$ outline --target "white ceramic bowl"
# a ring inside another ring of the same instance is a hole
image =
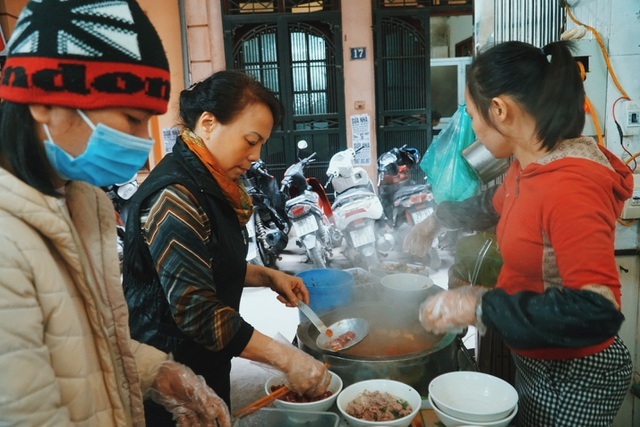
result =
[[[387,301],[395,302],[403,304],[420,304],[430,293],[430,289],[434,284],[431,278],[421,274],[403,273],[397,273],[384,276],[380,280],[382,286],[385,299]]]
[[[333,372],[329,371],[331,375],[331,381],[327,389],[327,390],[332,392],[332,395],[324,399],[312,402],[300,403],[289,402],[278,399],[273,402],[274,406],[286,409],[309,412],[310,411],[319,412],[326,411],[333,405],[337,398],[343,387],[343,383],[340,377]],[[264,389],[266,394],[271,393],[271,386],[278,386],[286,383],[285,377],[280,375],[270,377],[266,382]]]
[[[385,379],[373,379],[355,383],[345,388],[338,397],[336,403],[340,412],[349,425],[358,427],[381,426],[405,427],[410,425],[413,419],[419,411],[422,403],[420,394],[412,387],[408,385],[397,381]],[[385,392],[404,400],[412,407],[412,413],[402,418],[391,421],[368,421],[356,418],[346,413],[346,408],[348,404],[364,391],[375,392],[373,391]]]
[[[457,371],[443,374],[436,377],[429,384],[429,396],[441,411],[455,418],[466,420],[465,424],[501,420],[508,416],[517,404],[518,396],[515,388],[505,381],[492,375],[469,371]]]
[[[447,427],[507,427],[517,413],[518,409],[517,403],[509,414],[504,418],[499,420],[482,422],[471,421],[457,418],[450,415],[442,411],[433,400],[429,395],[429,403],[441,422]]]

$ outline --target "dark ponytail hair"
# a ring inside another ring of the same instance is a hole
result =
[[[552,42],[541,49],[526,43],[515,41],[509,41],[495,46],[480,54],[472,63],[467,82],[470,97],[486,123],[493,126],[489,111],[492,98],[502,95],[510,95],[535,119],[537,136],[547,150],[552,150],[561,140],[579,137],[582,132],[585,122],[584,102],[585,96],[583,83],[576,60],[571,54],[572,44],[567,41]]]
[[[211,112],[221,124],[227,124],[233,121],[247,106],[257,103],[261,103],[267,106],[272,114],[275,128],[281,123],[283,114],[283,106],[274,93],[249,74],[235,70],[227,70],[215,73],[206,79],[181,92],[179,104],[181,124],[190,129],[194,129],[196,122],[204,112]]]
[[[37,138],[35,130],[35,121],[30,112],[28,104],[22,104],[5,101],[0,104],[0,166],[8,171],[27,184],[48,196],[61,197],[60,193],[55,189],[54,180],[56,175],[46,155],[43,143]]]

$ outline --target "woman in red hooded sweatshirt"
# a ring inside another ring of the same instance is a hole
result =
[[[624,318],[620,311],[620,285],[614,250],[616,220],[634,187],[630,169],[592,138],[580,136],[585,123],[583,82],[567,41],[547,44],[543,49],[521,42],[502,43],[479,55],[472,64],[467,83],[466,104],[477,137],[496,158],[514,158],[502,184],[470,199],[460,202],[442,202],[431,219],[420,224],[408,247],[421,245],[443,227],[476,230],[496,225],[499,249],[504,261],[495,290],[472,286],[444,292],[425,301],[420,309],[420,320],[427,330],[438,332],[469,325],[496,331],[511,349],[516,367],[516,386],[519,396],[518,426],[610,426],[630,385],[632,366],[630,355],[617,333]]]

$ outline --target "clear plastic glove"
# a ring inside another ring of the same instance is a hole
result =
[[[330,377],[327,369],[325,365],[292,345],[273,340],[266,347],[264,351],[264,355],[271,364],[284,372],[287,378],[290,388],[297,393],[311,397],[319,396],[325,392],[330,382]]]
[[[425,300],[421,305],[419,311],[419,321],[426,330],[433,333],[439,334],[463,328],[472,325],[478,326],[478,321],[482,319],[476,319],[476,310],[481,303],[482,296],[488,289],[477,286],[466,286],[452,290],[441,292]]]
[[[202,376],[197,376],[189,367],[170,360],[162,364],[151,388],[151,398],[157,403],[161,404],[172,414],[177,426],[183,427],[200,426],[212,426],[231,427],[231,418],[226,404],[206,383]]]
[[[435,238],[437,237],[441,230],[441,226],[433,213],[423,221],[415,225],[406,237],[403,243],[403,251],[419,257],[425,257],[429,251]]]

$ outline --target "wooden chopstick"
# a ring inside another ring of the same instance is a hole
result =
[[[249,415],[264,407],[268,405],[279,398],[287,394],[290,390],[287,385],[282,385],[274,391],[242,408],[234,413],[234,417],[239,418]],[[327,369],[329,368],[329,364],[326,363],[324,364]]]
[[[234,417],[240,418],[251,414],[264,407],[268,405],[277,399],[287,394],[290,390],[286,385],[282,385],[282,386],[265,396],[253,402],[241,409],[234,413]]]

